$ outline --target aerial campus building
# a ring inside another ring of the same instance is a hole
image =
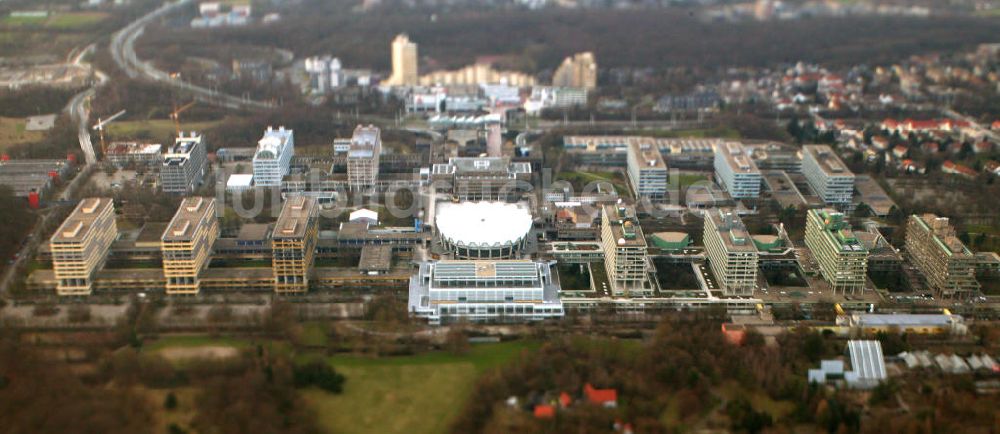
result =
[[[649,141],[629,140],[627,151],[627,169],[628,177],[633,189],[634,194],[637,200],[648,200],[653,203],[661,203],[667,200],[667,183],[668,176],[667,167],[657,147]]]
[[[527,162],[511,162],[509,158],[503,157],[455,157],[449,159],[448,163],[433,164],[431,174],[432,180],[443,185],[435,185],[435,188],[446,186],[450,187],[454,196],[460,200],[467,200],[474,201],[489,200],[512,201],[517,200],[529,184],[531,173],[531,165]]]
[[[392,42],[391,47],[391,52],[392,74],[386,84],[393,86],[413,86],[417,85],[419,81],[418,62],[418,47],[416,43],[410,41],[406,34],[398,34]]]
[[[581,52],[565,58],[553,75],[552,84],[556,87],[566,87],[590,89],[596,88],[597,82],[597,66],[593,52]]]
[[[54,274],[57,282],[56,291],[59,296],[91,295],[95,273],[104,265],[109,250],[117,235],[113,202],[111,198],[89,198],[81,201],[70,215],[57,230],[50,240]]]
[[[703,240],[710,267],[725,295],[752,295],[757,285],[757,280],[759,257],[757,249],[744,224],[737,214],[730,210],[715,209],[706,211]]]
[[[379,128],[372,125],[365,126],[359,125],[354,130],[347,155],[347,165],[348,183],[350,191],[371,191],[375,186],[379,171],[379,162],[381,150],[381,138]]]
[[[161,238],[161,245],[163,260],[163,272],[166,279],[166,294],[171,295],[197,295],[201,288],[199,277],[210,261],[212,247],[219,235],[219,227],[216,215],[216,203],[214,198],[190,197],[184,199]]]
[[[410,312],[433,323],[463,318],[470,320],[540,320],[563,317],[563,307],[558,295],[559,283],[551,271],[551,263],[523,260],[442,261],[421,263],[417,274],[410,278],[408,303]]]
[[[981,287],[975,277],[977,258],[957,237],[954,227],[949,223],[949,219],[932,214],[910,215],[906,228],[905,249],[930,286],[939,297],[949,299],[966,299],[977,294]]]
[[[832,209],[812,209],[807,212],[805,243],[818,264],[820,273],[836,292],[853,293],[864,290],[867,275],[868,251],[851,229],[843,214]]]
[[[272,234],[272,268],[274,275],[274,288],[276,293],[303,293],[308,291],[310,276],[313,266],[319,229],[318,206],[315,198],[298,196],[285,201]]]
[[[160,173],[161,188],[165,193],[192,193],[201,181],[206,171],[207,163],[207,146],[202,135],[192,132],[187,136],[182,131],[175,140],[174,145],[168,149],[164,156]]]
[[[254,184],[261,187],[277,187],[281,185],[282,178],[289,173],[291,159],[294,154],[294,136],[292,130],[286,130],[283,126],[276,130],[269,126],[258,144],[257,149],[252,159]]]
[[[456,259],[517,259],[524,255],[527,240],[533,224],[533,218],[526,204],[520,203],[488,202],[438,202],[435,211],[435,228],[438,242],[444,254]]]
[[[634,209],[623,205],[608,204],[601,207],[601,241],[605,257],[605,269],[613,294],[617,296],[648,295],[653,294],[653,287],[648,274],[650,267],[647,255],[647,245],[641,228],[638,224]]]
[[[761,172],[741,143],[737,142],[725,142],[717,144],[714,155],[714,167],[719,184],[735,199],[750,199],[759,197],[762,180]]]
[[[825,204],[845,212],[850,211],[852,207],[852,199],[854,190],[855,176],[828,145],[804,145],[802,151],[803,155],[802,164],[802,171],[810,188],[820,197]]]

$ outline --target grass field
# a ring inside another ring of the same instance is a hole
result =
[[[517,342],[474,345],[466,355],[459,356],[444,352],[402,357],[370,358],[354,356],[336,356],[328,358],[329,362],[347,377],[344,392],[339,396],[316,390],[309,390],[304,393],[306,399],[313,407],[319,418],[321,427],[328,432],[347,433],[380,433],[433,434],[445,432],[460,410],[476,379],[481,373],[509,362],[524,350],[530,351],[538,347],[538,342]]]
[[[26,123],[25,119],[0,117],[0,149],[5,149],[10,146],[18,144],[40,140],[44,137],[44,133],[39,131],[25,131]]]
[[[108,17],[108,14],[103,12],[69,12],[49,14],[47,17],[35,17],[31,16],[25,17],[6,16],[1,23],[14,27],[25,26],[38,26],[58,30],[74,30],[89,27],[101,22]]]
[[[107,130],[108,137],[126,139],[130,139],[139,137],[148,138],[157,138],[170,137],[176,134],[175,125],[170,119],[156,119],[154,120],[143,120],[114,122],[108,125]],[[208,122],[181,122],[180,126],[182,131],[203,131],[217,125],[222,121],[210,121]]]
[[[737,139],[741,138],[740,133],[735,129],[723,127],[716,127],[718,128],[700,129],[674,130],[663,130],[655,131],[653,135],[657,137],[670,138],[722,138]]]
[[[628,188],[621,176],[614,172],[594,172],[566,171],[558,174],[556,179],[570,182],[575,188],[584,189],[586,185],[592,182],[597,182],[604,181],[612,184],[620,196],[627,196],[629,192]]]

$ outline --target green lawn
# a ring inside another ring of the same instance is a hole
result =
[[[483,372],[508,362],[525,350],[531,351],[539,346],[538,342],[516,342],[474,345],[466,355],[457,356],[443,351],[413,356],[374,358],[355,356],[335,356],[328,358],[329,362],[347,377],[343,394],[335,395],[314,389],[304,392],[305,398],[313,407],[319,416],[321,427],[328,432],[347,433],[379,433],[434,434],[445,432],[461,409],[477,378]]]
[[[122,122],[115,121],[108,125],[107,130],[108,136],[122,139],[133,138],[140,136],[150,138],[158,138],[166,136],[173,136],[176,132],[174,122],[168,119],[155,119],[153,120],[121,121]],[[203,131],[217,125],[222,121],[194,122],[183,122],[183,119],[180,125],[182,131]]]
[[[106,19],[109,14],[102,12],[74,12],[70,13],[59,13],[50,17],[46,24],[46,27],[57,29],[68,30],[88,27],[98,23]]]
[[[735,129],[724,127],[716,127],[718,128],[702,129],[672,130],[661,130],[655,131],[653,135],[657,137],[674,138],[722,138],[737,139],[741,138],[740,133]]]

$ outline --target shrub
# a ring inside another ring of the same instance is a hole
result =
[[[293,372],[294,384],[297,388],[315,386],[323,390],[333,393],[338,394],[342,392],[345,377],[328,364],[322,361],[317,360],[301,365],[295,367]]]

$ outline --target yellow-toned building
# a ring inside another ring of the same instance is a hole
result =
[[[597,82],[597,66],[595,58],[592,52],[581,52],[565,58],[561,64],[556,70],[553,76],[553,86],[582,88],[590,90],[596,88]]]
[[[490,63],[476,63],[457,70],[443,71],[435,71],[420,77],[420,84],[424,86],[446,85],[470,85],[493,84],[506,84],[511,86],[522,87],[534,86],[536,82],[534,77],[528,74],[514,71],[503,71],[494,69]]]
[[[166,294],[171,295],[197,295],[201,288],[200,275],[210,261],[212,247],[219,235],[219,228],[216,216],[216,203],[214,198],[198,197],[190,197],[184,199],[161,238],[161,248],[163,259],[163,272],[166,279]]]
[[[978,259],[958,238],[953,226],[949,223],[949,219],[932,214],[910,215],[906,230],[905,248],[915,265],[925,277],[929,285],[939,297],[947,299],[967,299],[979,293],[980,287],[975,275]]]
[[[272,265],[274,280],[274,290],[278,293],[303,293],[308,291],[318,236],[318,207],[315,197],[291,197],[284,204],[272,234]]]
[[[111,246],[117,236],[113,200],[109,198],[88,198],[81,201],[52,237],[50,243],[57,294],[61,296],[73,296],[88,295],[92,293],[95,274],[103,267]]]
[[[808,210],[805,237],[805,243],[818,264],[822,276],[836,292],[853,293],[864,290],[867,274],[868,251],[855,235],[843,214],[832,209]]]

